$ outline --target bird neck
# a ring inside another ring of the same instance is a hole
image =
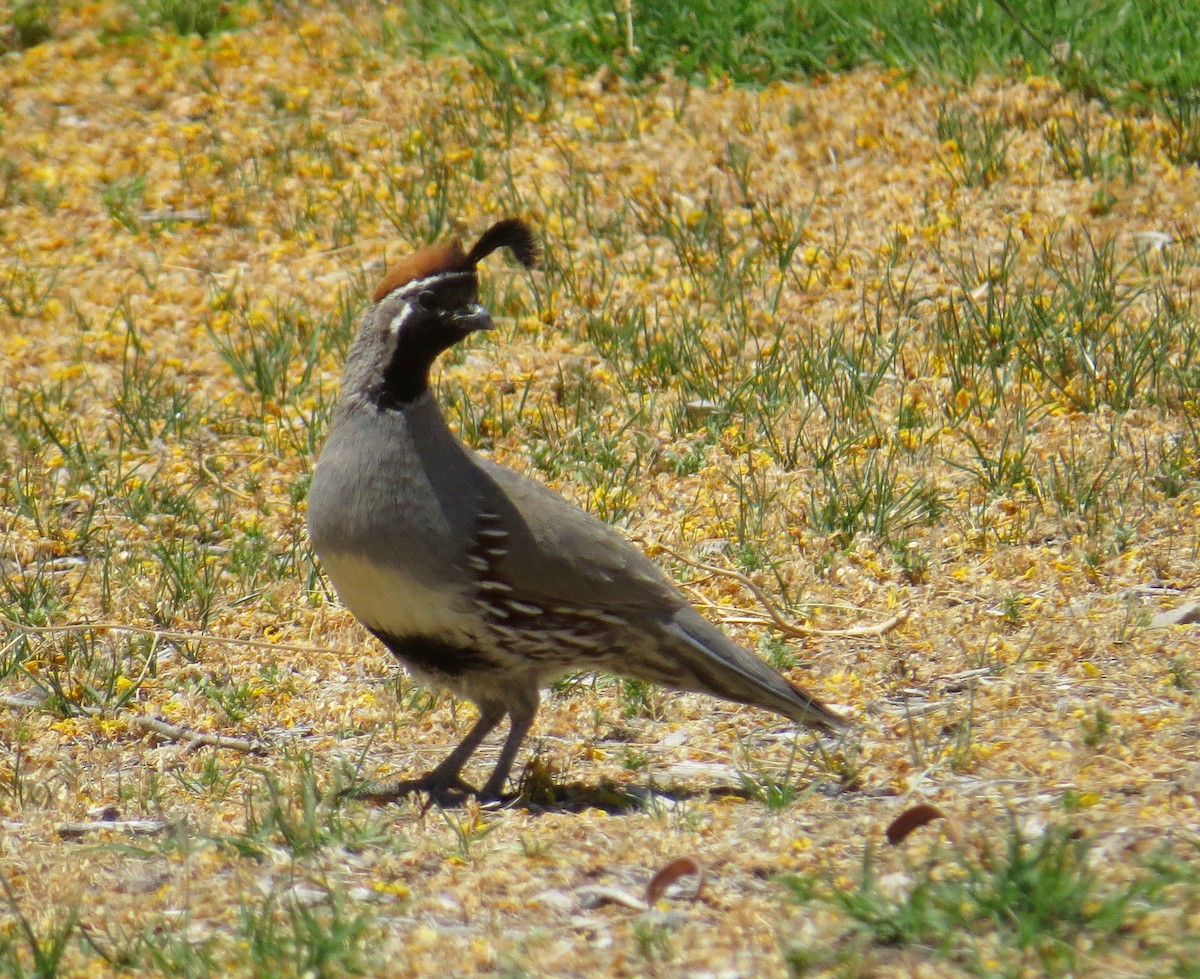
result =
[[[413,335],[411,331],[402,331],[396,340],[394,348],[388,361],[381,371],[377,399],[380,408],[392,411],[403,411],[429,394],[429,376],[432,365],[437,356],[451,344],[447,337],[428,334]]]
[[[428,396],[430,391],[429,378],[432,365],[437,356],[450,344],[440,339],[436,341],[425,337],[400,336],[390,340],[390,349],[377,337],[363,331],[352,347],[342,385],[343,399],[363,407],[387,412],[402,412]]]
[[[422,431],[431,434],[450,430],[430,389],[427,387],[423,392],[399,408],[382,407],[382,410],[388,414],[401,416],[410,429]]]

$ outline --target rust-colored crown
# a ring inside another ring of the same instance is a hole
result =
[[[537,245],[529,228],[521,219],[510,218],[495,224],[482,235],[469,252],[465,252],[457,239],[424,247],[391,268],[377,286],[372,298],[372,302],[378,302],[397,289],[411,282],[441,273],[474,270],[478,262],[497,249],[503,247],[508,249],[519,262],[527,267],[536,265],[538,257]]]

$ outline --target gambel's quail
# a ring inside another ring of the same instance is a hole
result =
[[[338,407],[308,495],[308,521],[312,544],[342,602],[415,675],[476,703],[480,716],[462,742],[432,772],[369,795],[394,798],[419,790],[439,802],[455,801],[467,793],[497,800],[538,707],[540,687],[568,673],[603,671],[769,709],[800,723],[835,732],[849,723],[737,644],[699,614],[660,569],[614,530],[527,477],[480,456],[455,439],[429,390],[429,369],[439,354],[474,332],[493,326],[489,312],[478,302],[477,262],[504,247],[528,268],[536,263],[537,247],[527,224],[513,218],[492,226],[467,253],[457,241],[425,247],[389,271],[378,286],[347,358]],[[474,750],[507,714],[511,727],[492,774],[480,791],[465,784],[459,774]]]

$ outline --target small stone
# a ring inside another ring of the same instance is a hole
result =
[[[719,402],[709,399],[696,399],[685,403],[684,407],[687,419],[693,424],[697,424],[714,415],[722,410],[722,406]]]
[[[557,911],[566,912],[573,910],[576,902],[572,896],[562,889],[551,889],[533,896],[531,901]]]
[[[312,907],[328,901],[329,895],[326,890],[312,887],[302,883],[297,883],[283,892],[282,896],[284,900],[301,907]]]
[[[1164,611],[1154,616],[1150,622],[1150,628],[1160,628],[1175,625],[1182,625],[1200,622],[1200,603],[1190,602],[1175,609]]]

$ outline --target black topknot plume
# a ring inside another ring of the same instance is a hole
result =
[[[499,248],[507,248],[518,261],[528,269],[537,265],[539,254],[538,246],[530,229],[522,219],[510,218],[497,223],[487,230],[473,246],[467,256],[468,263],[474,265]]]

